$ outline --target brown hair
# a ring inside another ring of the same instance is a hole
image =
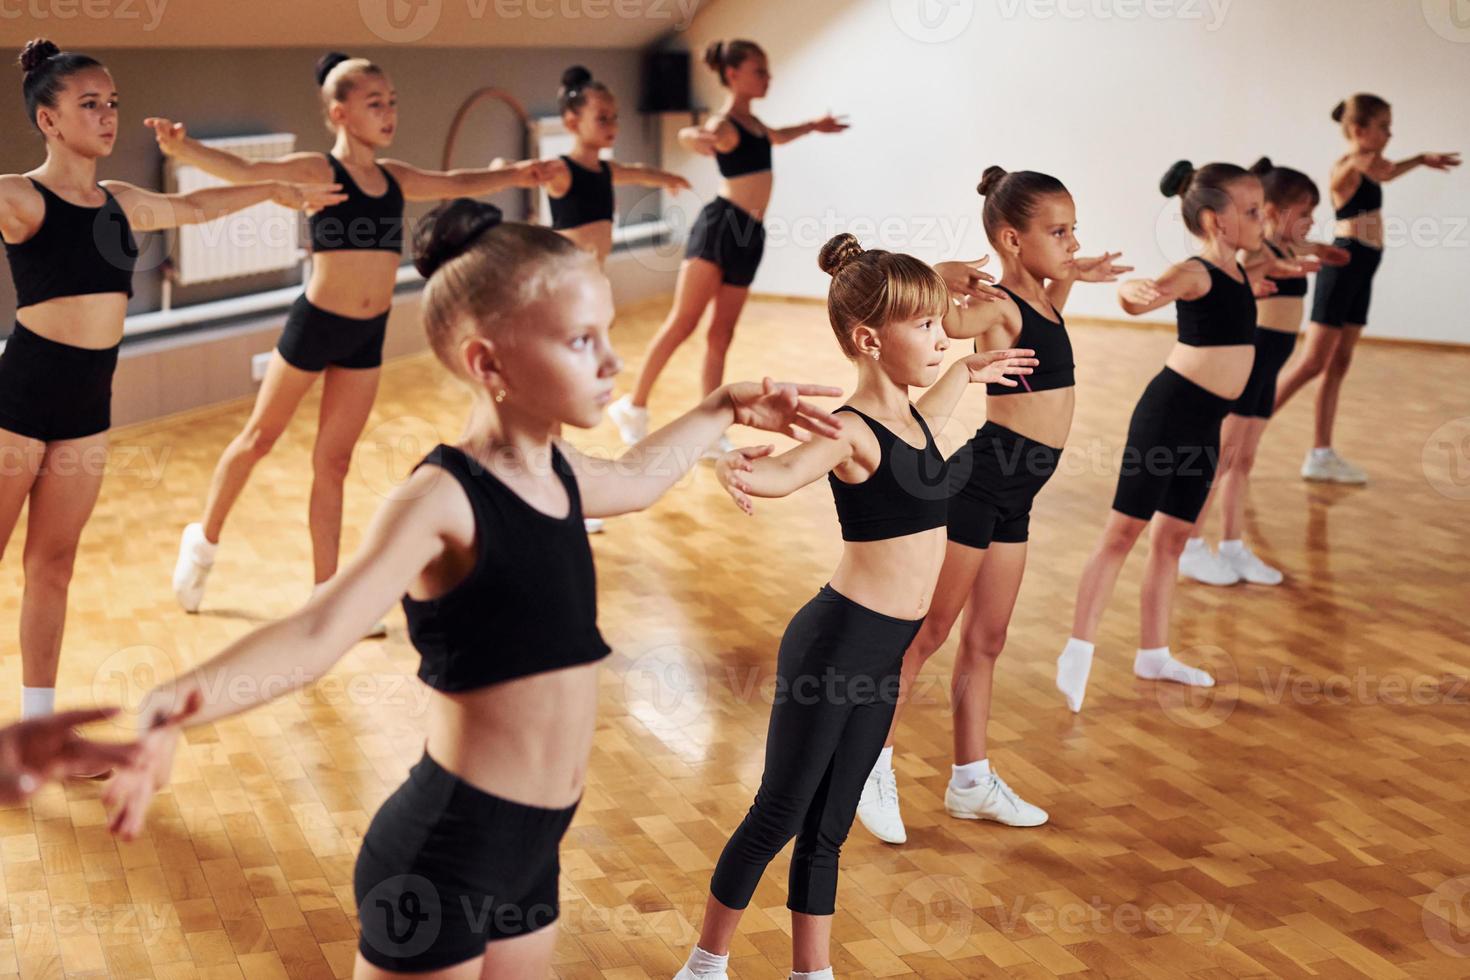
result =
[[[568,67],[563,73],[558,94],[558,104],[560,112],[579,112],[587,102],[588,93],[595,91],[603,93],[611,97],[611,92],[603,82],[594,79],[590,71],[581,65]]]
[[[54,108],[67,79],[73,74],[91,67],[102,67],[101,62],[89,55],[61,51],[50,39],[36,38],[26,43],[18,59],[19,64],[23,71],[23,93],[28,117],[38,130],[37,114],[40,107]]]
[[[1260,178],[1263,185],[1266,200],[1277,208],[1288,207],[1302,200],[1309,200],[1314,209],[1322,200],[1317,185],[1308,175],[1294,169],[1275,166],[1268,157],[1263,156],[1250,168],[1250,172]]]
[[[324,111],[328,110],[332,102],[344,102],[355,86],[357,77],[364,74],[385,77],[382,68],[368,59],[352,57],[340,52],[330,52],[320,57],[314,66],[314,76],[321,90]],[[329,120],[328,129],[332,128]]]
[[[419,221],[413,236],[414,265],[427,281],[421,299],[422,318],[429,341],[440,361],[459,377],[463,369],[455,353],[467,324],[486,337],[499,328],[499,324],[542,296],[550,283],[558,276],[584,263],[594,268],[593,256],[562,235],[543,226],[502,222],[499,207],[467,198],[458,198],[438,206]]]
[[[707,45],[704,58],[706,65],[717,74],[722,85],[727,85],[725,70],[737,67],[753,56],[764,56],[764,52],[756,42],[742,39],[735,39],[727,41],[714,41]]]
[[[1186,160],[1180,160],[1170,167],[1160,182],[1160,190],[1166,196],[1181,196],[1183,217],[1187,230],[1202,238],[1204,233],[1201,218],[1204,211],[1220,212],[1229,202],[1228,186],[1241,179],[1256,177],[1252,173],[1236,165],[1227,163],[1210,163],[1197,170]]]
[[[1367,93],[1357,93],[1338,103],[1331,112],[1331,119],[1341,124],[1344,135],[1350,136],[1350,127],[1354,125],[1363,127],[1372,122],[1375,117],[1390,110],[1390,104],[1379,96]]]
[[[819,256],[819,266],[832,277],[828,297],[829,318],[842,351],[852,360],[859,356],[852,334],[856,326],[865,325],[876,328],[931,312],[941,318],[948,309],[949,293],[943,279],[927,264],[909,255],[881,250],[864,250],[855,236],[844,233],[835,236],[824,245]]]
[[[1004,168],[993,165],[986,168],[977,187],[977,193],[986,198],[981,218],[988,237],[994,240],[1001,228],[1008,225],[1025,232],[1038,209],[1041,199],[1047,195],[1069,193],[1064,185],[1055,177],[1033,171],[1007,172]]]

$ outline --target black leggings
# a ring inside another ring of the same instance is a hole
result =
[[[898,619],[869,610],[826,586],[792,618],[779,647],[776,688],[766,745],[765,768],[754,803],[724,849],[711,879],[710,894],[732,910],[746,908],[768,863],[795,836],[787,908],[810,916],[834,914],[839,852],[851,826],[865,780],[881,752],[898,700],[901,660],[923,621]]]

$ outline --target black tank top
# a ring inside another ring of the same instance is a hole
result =
[[[376,250],[401,252],[403,243],[404,199],[401,189],[391,173],[378,164],[387,181],[387,189],[381,196],[373,197],[363,193],[343,164],[329,153],[325,156],[332,168],[335,182],[340,183],[347,200],[323,209],[310,216],[308,220],[312,251]]]
[[[417,675],[433,689],[451,692],[466,691],[599,660],[611,652],[597,628],[595,568],[585,529],[577,483],[568,462],[554,446],[551,462],[571,500],[566,518],[551,517],[533,508],[480,464],[457,447],[440,444],[419,464],[440,466],[462,485],[475,515],[477,559],[469,575],[446,594],[434,600],[418,600],[405,595],[402,602],[411,641],[423,658]]]
[[[32,236],[20,244],[4,243],[15,287],[17,308],[27,307],[55,298],[88,294],[119,293],[132,297],[132,277],[139,251],[128,218],[114,196],[104,188],[105,202],[97,208],[76,205],[61,198],[34,178],[29,178],[44,200],[43,221]]]
[[[1197,300],[1176,300],[1176,307],[1179,341],[1186,345],[1198,347],[1253,345],[1256,323],[1256,301],[1243,267],[1236,263],[1244,281],[1238,282],[1200,256],[1192,256],[1208,269],[1211,282],[1210,290]]]
[[[601,171],[593,171],[584,167],[568,156],[563,155],[561,159],[565,162],[571,176],[570,188],[562,198],[549,198],[553,230],[565,230],[600,221],[611,221],[614,215],[614,197],[612,167],[605,161],[600,161]]]
[[[772,164],[772,145],[769,135],[756,135],[744,127],[732,117],[727,116],[728,121],[736,128],[740,135],[740,139],[735,148],[728,153],[716,153],[717,166],[722,176],[728,178],[764,171],[770,171]]]
[[[996,284],[1014,300],[1022,314],[1022,326],[1013,347],[1034,350],[1038,363],[1030,376],[1018,376],[1019,384],[1014,387],[987,382],[987,394],[991,396],[1005,395],[1070,387],[1074,386],[1074,360],[1072,347],[1061,313],[1052,307],[1058,321],[1052,322],[1043,316],[1025,300],[1003,285]]]
[[[1307,295],[1308,289],[1307,280],[1305,276],[1281,277],[1267,277],[1279,287],[1273,297],[1303,297]],[[1273,254],[1282,259],[1295,258],[1288,255],[1268,240],[1264,242]]]
[[[880,423],[849,405],[835,410],[852,412],[866,422],[879,442],[881,453],[880,464],[866,481],[855,484],[846,483],[829,472],[829,480],[844,541],[872,541],[893,538],[944,526],[947,522],[948,496],[947,463],[936,444],[922,415],[910,404],[911,413],[922,429],[926,441],[924,449],[915,449]]]
[[[1340,207],[1336,208],[1334,216],[1338,219],[1346,219],[1381,209],[1382,205],[1382,190],[1381,185],[1364,174],[1351,197]]]

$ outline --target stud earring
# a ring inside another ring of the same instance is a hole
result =
[[[876,360],[880,358],[880,352],[876,350],[872,352],[872,357]]]
[[[505,400],[506,392],[503,388],[495,392],[494,399],[495,403],[499,404]]]

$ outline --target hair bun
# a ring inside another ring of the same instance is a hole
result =
[[[457,198],[437,207],[422,218],[416,226],[413,238],[414,266],[425,279],[430,278],[437,269],[466,251],[485,233],[502,222],[503,216],[501,209],[492,204],[468,198]]]
[[[841,233],[830,239],[820,251],[818,262],[821,269],[831,276],[837,275],[846,265],[862,256],[865,252],[858,239],[850,233]]]
[[[1263,176],[1276,168],[1274,164],[1268,156],[1261,156],[1249,169],[1250,172],[1258,177]]]
[[[1001,179],[1007,175],[1007,170],[997,165],[991,165],[985,169],[977,186],[977,193],[982,196],[988,196],[995,188]]]
[[[565,91],[584,87],[594,77],[588,69],[580,65],[575,65],[566,69],[561,76],[561,86]]]
[[[725,44],[720,39],[707,44],[704,55],[704,61],[709,68],[717,72],[722,70],[724,60]]]
[[[38,37],[27,42],[21,52],[18,60],[23,71],[28,74],[34,71],[50,58],[60,53],[58,46],[48,39]]]
[[[1341,122],[1346,112],[1346,101],[1340,101],[1334,108],[1331,113],[1331,117],[1334,122]]]
[[[1195,173],[1195,168],[1189,160],[1179,160],[1169,168],[1161,180],[1159,186],[1160,190],[1166,197],[1181,196],[1186,192]]]
[[[333,51],[322,55],[315,64],[314,74],[318,86],[322,86],[330,73],[338,64],[351,59],[345,53]]]

